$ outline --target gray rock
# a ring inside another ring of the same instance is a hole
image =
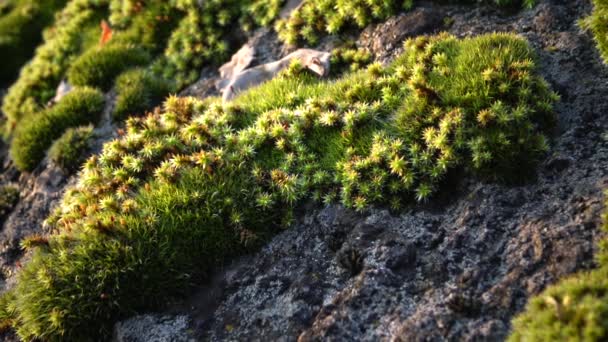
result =
[[[189,319],[185,316],[170,316],[148,315],[137,316],[117,324],[115,327],[113,342],[191,342],[195,341],[189,328]]]

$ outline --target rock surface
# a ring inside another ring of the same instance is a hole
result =
[[[115,326],[114,335],[114,341],[119,342],[194,342],[195,340],[189,327],[189,319],[185,316],[160,316],[144,315],[135,317],[120,323]]]
[[[357,43],[371,49],[379,60],[388,60],[401,50],[401,41],[410,35],[447,29],[460,37],[495,31],[515,31],[526,37],[538,51],[540,72],[563,97],[556,109],[560,121],[549,155],[539,168],[536,179],[521,185],[490,184],[464,179],[427,204],[411,206],[407,212],[398,215],[378,208],[361,215],[336,205],[325,208],[303,207],[295,226],[272,239],[261,251],[227,267],[193,297],[168,312],[178,315],[188,315],[192,320],[192,327],[200,340],[294,341],[341,340],[371,341],[382,340],[422,341],[431,340],[495,341],[504,339],[508,334],[512,317],[523,308],[528,298],[564,276],[594,266],[593,255],[600,231],[604,189],[608,187],[608,101],[608,67],[602,64],[590,37],[578,29],[577,20],[592,9],[586,1],[543,1],[531,11],[507,12],[481,6],[429,5],[408,14],[403,14],[363,31]]]

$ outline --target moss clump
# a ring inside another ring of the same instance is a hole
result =
[[[19,191],[16,186],[8,185],[0,186],[0,222],[4,222],[4,221],[7,216],[12,210],[15,205],[19,199]]]
[[[94,138],[93,125],[67,129],[63,135],[59,139],[54,142],[49,151],[49,157],[51,161],[68,173],[72,173],[76,171],[87,158],[91,151],[91,140]]]
[[[2,10],[0,16],[0,56],[3,56],[3,60],[0,66],[0,84],[12,81],[17,75],[20,68],[33,54],[35,48],[41,40],[43,29],[52,23],[54,18],[54,13],[64,5],[67,0],[47,0],[37,1],[15,0],[3,1]]]
[[[513,320],[513,332],[508,341],[605,341],[608,336],[608,268],[603,267],[595,271],[585,272],[561,281],[556,285],[550,287],[540,295],[530,300],[524,313]]]
[[[604,341],[608,339],[608,238],[600,241],[600,250],[596,257],[599,268],[591,271],[586,271],[567,278],[548,288],[537,296],[530,299],[524,311],[513,320],[513,331],[508,341]],[[605,212],[603,230],[608,232],[608,212]]]
[[[332,75],[338,75],[347,70],[352,72],[360,70],[372,62],[372,55],[365,49],[355,49],[357,48],[347,46],[334,49],[331,54],[331,71]]]
[[[146,70],[142,69],[135,69],[122,74],[117,78],[115,87],[117,94],[116,104],[113,113],[113,119],[121,121],[132,115],[142,114],[146,111],[160,104],[162,100],[169,92],[170,86],[168,82]]]
[[[34,113],[41,112],[47,102],[55,95],[55,91],[69,66],[71,59],[89,47],[97,43],[99,35],[98,29],[99,21],[104,14],[104,1],[88,0],[70,0],[64,9],[59,12],[53,26],[45,31],[44,38],[44,43],[37,48],[35,56],[23,69],[17,81],[9,89],[6,96],[3,100],[2,109],[7,118],[5,134],[11,134],[23,117],[33,118]]]
[[[604,61],[608,64],[608,1],[604,0],[593,0],[594,9],[591,15],[580,22],[582,27],[592,32],[598,48]]]
[[[7,295],[12,321],[21,338],[86,340],[108,335],[115,320],[184,293],[222,260],[250,249],[278,228],[292,223],[292,208],[306,199],[328,202],[339,201],[360,211],[373,204],[390,205],[396,209],[411,201],[429,199],[446,175],[456,167],[499,178],[513,169],[501,167],[509,160],[534,163],[546,148],[543,132],[553,123],[552,104],[556,97],[535,73],[532,51],[524,40],[511,35],[497,34],[461,40],[445,35],[408,40],[405,54],[387,68],[377,64],[334,81],[321,81],[292,67],[289,73],[237,97],[231,105],[223,105],[220,99],[168,98],[163,109],[144,118],[129,118],[125,136],[106,144],[101,155],[90,158],[85,164],[77,186],[66,194],[60,207],[46,222],[57,231],[44,246],[35,249],[31,261],[22,268],[15,289]]]
[[[305,0],[301,6],[294,10],[288,18],[277,21],[275,27],[281,40],[289,44],[297,44],[301,42],[316,45],[321,37],[330,34],[338,34],[352,28],[362,28],[372,23],[383,20],[401,11],[410,9],[415,5],[415,0],[385,1],[358,1],[336,0]],[[487,2],[502,6],[521,5],[527,7],[531,7],[535,4],[536,0],[455,0],[459,2]]]
[[[103,90],[109,90],[113,84],[116,77],[123,72],[132,67],[145,65],[149,63],[151,58],[148,52],[138,46],[132,45],[124,45],[120,44],[99,48],[94,48],[89,50],[74,61],[67,73],[68,81],[75,86],[88,86],[100,88]]]
[[[31,120],[26,120],[16,129],[11,146],[10,153],[16,165],[20,170],[29,171],[36,167],[44,157],[47,150],[55,140],[62,136],[67,128],[94,123],[98,121],[104,106],[104,98],[102,93],[97,90],[86,88],[76,88],[53,107],[44,111]]]

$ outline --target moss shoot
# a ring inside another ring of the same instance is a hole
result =
[[[77,88],[68,94],[55,106],[40,113],[33,119],[24,121],[15,132],[13,141],[11,145],[10,154],[19,170],[30,171],[38,165],[55,139],[60,138],[68,128],[95,123],[99,120],[104,106],[104,97],[100,91],[89,88]]]
[[[581,21],[581,26],[586,29],[592,32],[598,48],[602,57],[607,64],[608,62],[608,1],[604,0],[593,0],[594,9],[591,15]]]
[[[128,118],[125,136],[106,144],[101,155],[91,157],[84,165],[76,187],[68,191],[56,212],[46,221],[56,232],[42,243],[33,243],[32,257],[17,276],[17,286],[2,299],[7,304],[0,312],[24,340],[94,340],[109,334],[113,323],[122,317],[164,304],[168,299],[182,295],[222,261],[251,249],[294,219],[292,209],[302,201],[338,202],[361,211],[372,205],[388,205],[398,210],[409,202],[429,200],[449,173],[457,168],[499,179],[516,170],[503,166],[521,161],[533,166],[547,148],[545,133],[554,121],[552,106],[557,97],[535,71],[534,54],[525,40],[509,34],[495,34],[460,40],[448,35],[418,38],[406,42],[406,53],[389,66],[374,64],[333,81],[319,81],[296,64],[280,77],[242,94],[227,106],[216,98],[204,100],[169,97],[161,110],[141,118]]]

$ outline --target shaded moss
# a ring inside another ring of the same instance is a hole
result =
[[[151,59],[149,53],[140,47],[135,45],[121,45],[113,44],[110,46],[106,46],[99,48],[94,48],[89,50],[74,61],[67,73],[69,83],[75,86],[87,86],[96,87],[106,91],[109,90],[114,83],[114,79],[123,72],[132,67],[145,65],[149,63]]]
[[[61,137],[55,141],[49,150],[49,157],[51,161],[68,173],[72,173],[78,170],[84,161],[87,159],[91,152],[91,140],[94,138],[93,125],[67,129]]]
[[[19,190],[16,186],[10,185],[4,185],[0,187],[0,222],[3,222],[16,204],[19,199],[20,193],[19,195]]]
[[[330,35],[336,35],[352,29],[360,29],[372,23],[384,20],[402,11],[411,9],[417,2],[413,0],[385,1],[362,1],[340,0],[304,0],[302,4],[292,12],[288,18],[278,20],[275,27],[280,39],[289,44],[297,44],[304,42],[315,46],[323,36]],[[537,0],[456,0],[452,2],[467,3],[490,3],[500,6],[522,6],[528,8],[533,6]]]
[[[0,66],[0,84],[6,83],[13,80],[18,74],[20,68],[33,55],[35,47],[38,45],[42,38],[42,33],[43,29],[52,23],[54,18],[54,13],[66,3],[66,0],[48,0],[36,1],[14,0],[12,1],[4,1],[0,18],[0,56],[3,56],[3,60]]]
[[[107,4],[100,0],[70,0],[64,9],[60,11],[54,24],[51,28],[45,31],[44,42],[38,48],[34,57],[23,69],[18,79],[9,89],[2,103],[2,110],[7,118],[5,134],[11,134],[23,117],[28,117],[32,119],[34,114],[41,112],[47,102],[55,96],[55,91],[68,68],[72,58],[98,42],[99,32],[98,33],[99,22],[104,15]]]
[[[117,78],[115,88],[117,95],[113,116],[114,120],[122,121],[129,116],[140,115],[146,111],[160,104],[165,96],[169,93],[170,87],[167,81],[143,69],[135,69],[124,73]]]
[[[51,108],[43,111],[30,120],[26,120],[16,129],[10,150],[10,154],[19,170],[30,171],[36,167],[44,157],[47,150],[55,140],[62,136],[67,128],[96,123],[99,119],[104,106],[104,95],[97,90],[86,88],[76,88],[64,97],[61,101]]]

